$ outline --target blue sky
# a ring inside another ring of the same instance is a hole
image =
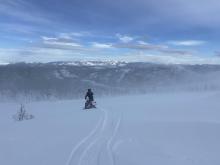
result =
[[[89,0],[7,0],[1,0],[0,7],[0,63],[21,62],[21,61],[30,62],[67,61],[72,60],[113,60],[144,61],[170,63],[220,63],[220,50],[219,46],[220,36],[220,1],[216,0],[193,0],[189,1],[183,0]]]

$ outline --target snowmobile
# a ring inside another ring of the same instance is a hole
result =
[[[96,108],[96,102],[94,101],[89,101],[89,99],[87,99],[85,105],[84,109],[89,109]]]

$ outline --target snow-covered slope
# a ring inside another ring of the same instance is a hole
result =
[[[177,94],[160,94],[132,96],[98,99],[98,108],[86,111],[82,110],[83,100],[51,102],[38,102],[26,104],[26,110],[35,116],[35,119],[17,122],[12,119],[12,115],[16,113],[19,105],[15,103],[0,103],[0,110],[0,164],[5,165],[101,165],[144,165],[148,164],[153,165],[220,165],[220,160],[219,156],[220,150],[220,112],[219,93],[181,93]]]

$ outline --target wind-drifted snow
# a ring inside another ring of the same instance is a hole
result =
[[[220,160],[219,156],[220,150],[220,112],[219,93],[179,93],[177,94],[157,94],[97,99],[98,105],[98,109],[88,110],[81,110],[85,100],[50,102],[39,102],[27,103],[25,107],[27,111],[36,117],[32,120],[17,122],[12,119],[12,115],[16,113],[20,104],[12,103],[0,103],[0,110],[0,164],[5,165],[93,165],[161,165],[220,165]]]

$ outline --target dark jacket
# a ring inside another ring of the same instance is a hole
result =
[[[86,93],[85,99],[87,99],[88,96],[89,101],[94,101],[93,94],[93,92],[89,91]]]

